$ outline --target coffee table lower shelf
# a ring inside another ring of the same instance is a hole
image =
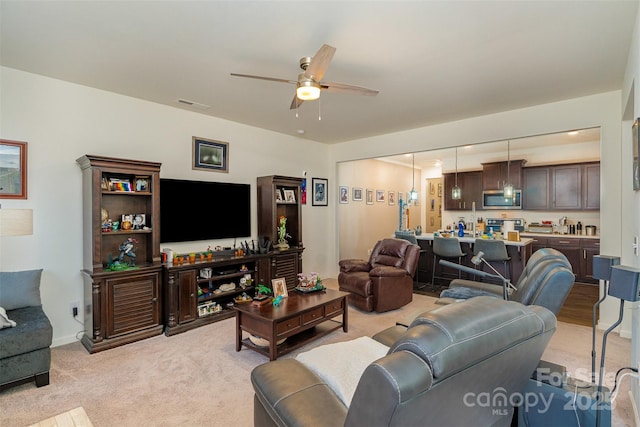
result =
[[[318,339],[336,330],[343,328],[342,322],[332,320],[328,320],[323,323],[321,323],[311,328],[294,335],[287,337],[286,341],[277,346],[277,355],[278,357],[291,352],[314,340]],[[259,346],[253,343],[249,338],[245,338],[240,342],[245,346],[259,353],[269,357],[269,346]]]

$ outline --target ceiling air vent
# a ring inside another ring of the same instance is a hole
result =
[[[211,108],[211,106],[203,104],[188,100],[184,99],[178,99],[177,102],[181,104],[200,109],[207,109]]]

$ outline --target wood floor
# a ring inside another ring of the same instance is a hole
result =
[[[557,316],[559,321],[586,326],[592,326],[593,306],[599,298],[599,289],[597,285],[579,283],[575,283],[563,306]],[[444,287],[437,286],[434,288],[429,284],[422,283],[414,287],[414,292],[435,297],[438,297]]]

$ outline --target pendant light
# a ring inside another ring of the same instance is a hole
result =
[[[514,190],[513,186],[510,182],[510,140],[508,140],[508,152],[507,173],[507,178],[503,188],[503,191],[505,199],[509,198],[513,198],[514,194]]]
[[[412,157],[412,188],[409,194],[409,202],[416,202],[418,198],[418,193],[415,189],[415,155],[413,152]]]
[[[457,200],[461,199],[461,189],[458,185],[457,177],[458,171],[458,165],[457,146],[455,149],[455,185],[452,189],[452,198],[453,200]]]

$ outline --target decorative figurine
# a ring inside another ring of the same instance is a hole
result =
[[[119,249],[120,253],[118,259],[118,261],[122,264],[124,256],[128,256],[131,260],[131,265],[135,265],[135,260],[136,256],[134,252],[134,243],[138,243],[136,239],[130,237],[122,243],[120,244]]]
[[[286,239],[291,237],[286,231],[286,226],[287,218],[284,216],[279,216],[278,237],[278,244],[273,247],[283,250],[287,249],[290,247]]]

